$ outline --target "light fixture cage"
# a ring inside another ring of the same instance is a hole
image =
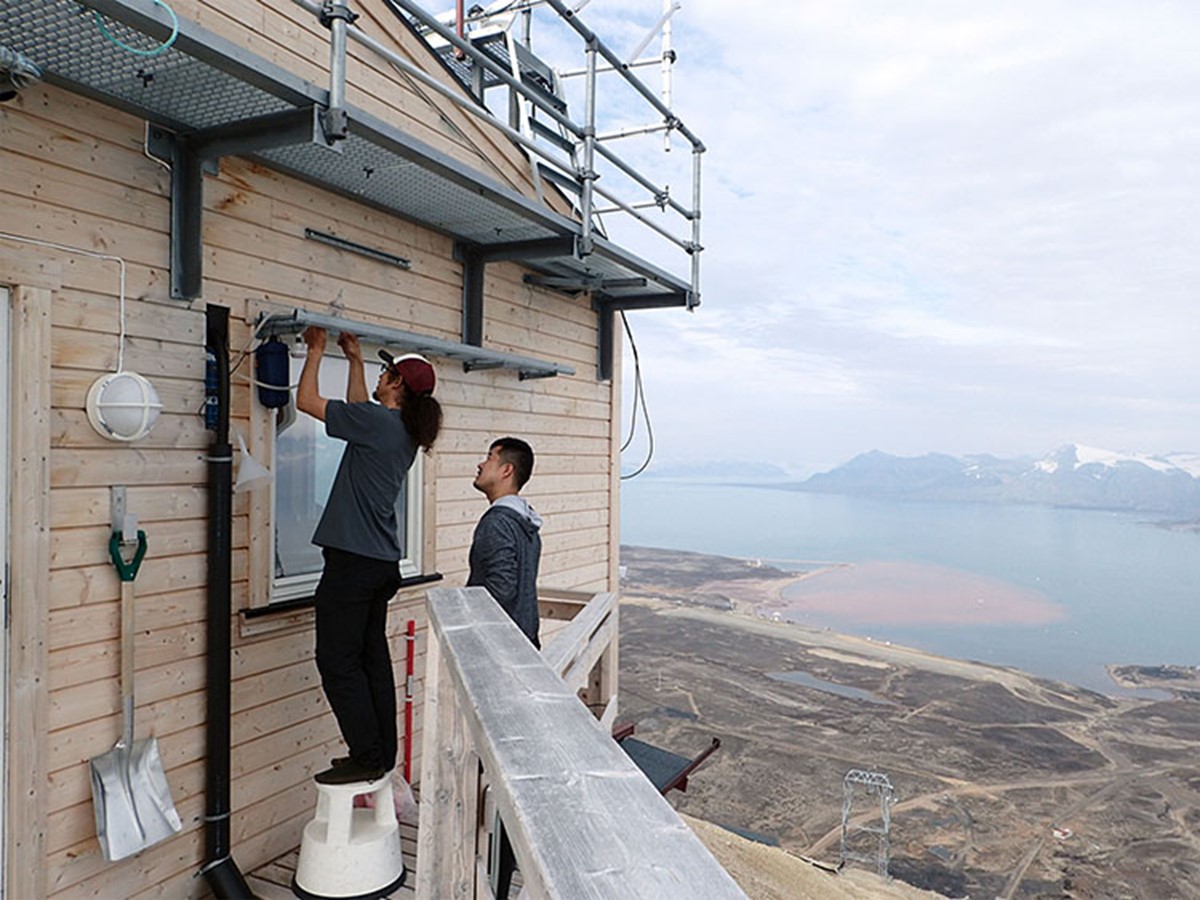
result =
[[[87,396],[86,409],[89,421],[100,435],[111,440],[130,442],[138,440],[149,434],[161,411],[162,405],[156,390],[148,380],[136,372],[121,371],[102,376],[91,385]]]

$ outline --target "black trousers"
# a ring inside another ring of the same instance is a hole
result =
[[[326,563],[316,591],[316,661],[324,691],[353,760],[363,766],[388,770],[394,767],[398,748],[397,705],[394,675],[386,633],[388,603],[401,584],[397,562],[375,559],[327,547],[322,551]]]
[[[516,866],[515,854],[502,822],[497,829],[500,841],[497,878],[497,887],[496,896],[497,900],[507,900]]]

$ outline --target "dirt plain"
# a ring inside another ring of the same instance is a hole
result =
[[[1184,667],[1145,669],[1121,660],[1113,672],[1123,683],[1173,689],[1173,699],[1153,701],[1110,696],[1004,668],[940,657],[893,645],[771,620],[782,588],[801,576],[742,560],[642,548],[622,547],[620,719],[636,722],[637,737],[686,756],[697,755],[715,735],[723,744],[670,800],[682,813],[775,843],[795,856],[839,864],[844,777],[850,769],[886,774],[897,796],[890,810],[890,876],[919,888],[956,898],[1200,898],[1200,706],[1194,672]],[[878,800],[858,790],[853,797],[850,820],[856,828],[881,826]],[[849,849],[870,859],[878,852],[877,834],[856,830]],[[782,673],[801,673],[802,684],[783,679]]]

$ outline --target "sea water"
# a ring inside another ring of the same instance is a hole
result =
[[[622,543],[755,559],[795,571],[823,570],[790,590],[781,618],[919,648],[943,655],[1013,667],[1109,693],[1119,693],[1104,667],[1109,664],[1200,665],[1200,533],[1170,530],[1138,514],[1014,505],[912,502],[799,492],[768,485],[743,486],[643,478],[624,482],[621,500]]]

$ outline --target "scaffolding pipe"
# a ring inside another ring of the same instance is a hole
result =
[[[700,211],[701,189],[701,166],[703,147],[693,149],[693,202],[695,214],[692,220],[692,249],[689,251],[691,255],[691,294],[687,299],[687,309],[692,309],[699,305],[700,301],[699,279],[700,275],[700,255],[702,251],[701,238],[701,216]]]
[[[477,50],[470,42],[460,38],[437,19],[409,0],[387,0],[387,2],[403,9],[424,25],[454,46],[468,54],[475,62],[485,68],[504,83],[535,103],[548,115],[577,137],[582,138],[582,129],[568,117],[560,113],[541,99],[536,92],[518,79],[514,79],[505,69]],[[303,5],[307,5],[308,0],[294,0]]]
[[[661,49],[661,87],[663,103],[669,110],[672,106],[672,77],[673,67],[676,57],[672,46],[672,34],[671,13],[680,8],[680,4],[672,0],[664,0],[664,9],[670,8],[670,12],[666,12],[663,19]],[[671,148],[670,135],[669,130],[664,139],[664,151],[669,152]]]
[[[654,196],[669,195],[665,187],[659,187],[647,179],[622,160],[612,151],[598,141],[594,148],[595,152],[602,156],[630,178]],[[683,217],[688,219],[692,218],[692,213],[676,201],[668,199],[668,205]]]
[[[669,131],[671,126],[666,123],[652,125],[624,128],[597,136],[597,141],[609,141],[637,135],[647,134],[651,134],[663,131]]]
[[[630,215],[652,230],[690,254],[692,250],[693,241],[685,240],[680,238],[661,226],[637,212],[635,208],[600,188],[594,187],[595,193],[615,204],[620,210]],[[609,213],[615,210],[594,210],[598,215],[602,212]],[[693,238],[695,233],[693,228]]]
[[[579,255],[584,256],[590,255],[593,248],[592,232],[593,228],[592,216],[594,183],[597,176],[594,168],[596,144],[595,124],[596,112],[596,69],[598,40],[593,37],[588,41],[585,53],[588,71],[585,89],[585,123],[583,133],[583,160],[579,176],[582,181],[581,210],[582,232],[579,244]]]
[[[618,57],[588,28],[579,21],[574,12],[560,0],[547,0],[548,4],[587,42],[595,41],[598,52],[615,68],[619,71],[629,84],[643,96],[658,112],[690,141],[695,149],[703,152],[704,146],[697,136],[665,106],[659,98],[639,79],[629,71],[622,60]]]
[[[465,23],[464,0],[456,0],[455,32],[461,40],[465,37]],[[456,59],[461,60],[465,59],[465,52],[461,49],[456,49],[455,54]]]
[[[592,97],[594,117],[594,80],[597,73],[596,54],[602,55],[661,112],[667,115],[666,128],[679,130],[693,144],[693,209],[689,210],[672,198],[666,188],[660,188],[626,163],[593,136],[592,152],[601,156],[656,198],[665,197],[667,206],[692,223],[691,242],[684,241],[636,212],[631,206],[592,184],[593,192],[612,202],[663,237],[691,254],[692,286],[689,308],[698,304],[700,188],[700,156],[705,150],[704,145],[632,75],[591,32],[574,19],[574,12],[557,0],[545,0],[582,35],[590,35],[595,47],[591,53],[593,88],[588,93]],[[561,158],[550,153],[541,145],[500,121],[489,112],[418,68],[352,24],[346,23],[345,34],[407,74],[493,127],[550,163],[569,170],[571,166]],[[461,40],[439,21],[407,0],[387,0],[388,4],[398,6],[453,45],[464,51],[578,138],[585,138],[585,129],[547,104],[533,91],[482,54],[467,41]],[[292,0],[297,5],[320,18],[323,7],[312,0]],[[590,215],[585,215],[583,226],[590,242]],[[594,176],[594,154],[590,163],[585,159],[585,168]]]
[[[345,106],[346,96],[346,64],[347,28],[356,16],[345,3],[334,0],[326,0],[320,9],[320,22],[330,29],[330,83],[328,104],[323,123],[327,142],[343,140],[348,136],[348,118]]]
[[[659,65],[661,61],[659,57],[649,57],[637,61],[625,64],[619,69],[610,65],[597,67],[597,74],[604,74],[627,69],[646,68]],[[570,79],[586,75],[586,68],[580,68],[558,73],[558,77],[563,80]]]
[[[486,109],[464,97],[457,91],[434,78],[359,29],[351,25],[346,30],[347,35],[374,52],[407,75],[414,78],[474,116],[501,130],[509,137],[536,153],[544,159],[555,164],[569,168],[564,160],[551,154],[542,146],[527,138],[498,120]],[[292,0],[299,6],[316,15],[320,14],[320,6],[310,0]]]
[[[432,77],[353,25],[349,25],[346,30],[347,35],[395,66],[478,118],[499,129],[514,141],[538,154],[543,159],[568,170],[572,167],[568,162],[547,152],[544,147],[501,122],[488,111]],[[609,149],[597,143],[594,150],[655,197],[669,192],[654,184],[624,162]],[[499,70],[507,82],[577,137],[582,137],[584,130],[570,119],[544,104],[543,100],[519,82],[514,85],[512,77]],[[292,0],[315,16],[321,16],[321,6],[312,0]],[[673,200],[669,200],[668,205],[686,219],[692,219],[692,212]],[[391,0],[407,9],[404,0]],[[476,54],[475,48],[467,44],[472,55]],[[491,66],[490,60],[484,62]]]
[[[623,66],[624,70],[631,68],[656,34],[662,29],[665,35],[669,36],[669,21],[673,14],[680,9],[680,4],[674,0],[664,0],[664,10],[662,14],[638,46],[631,52]]]

